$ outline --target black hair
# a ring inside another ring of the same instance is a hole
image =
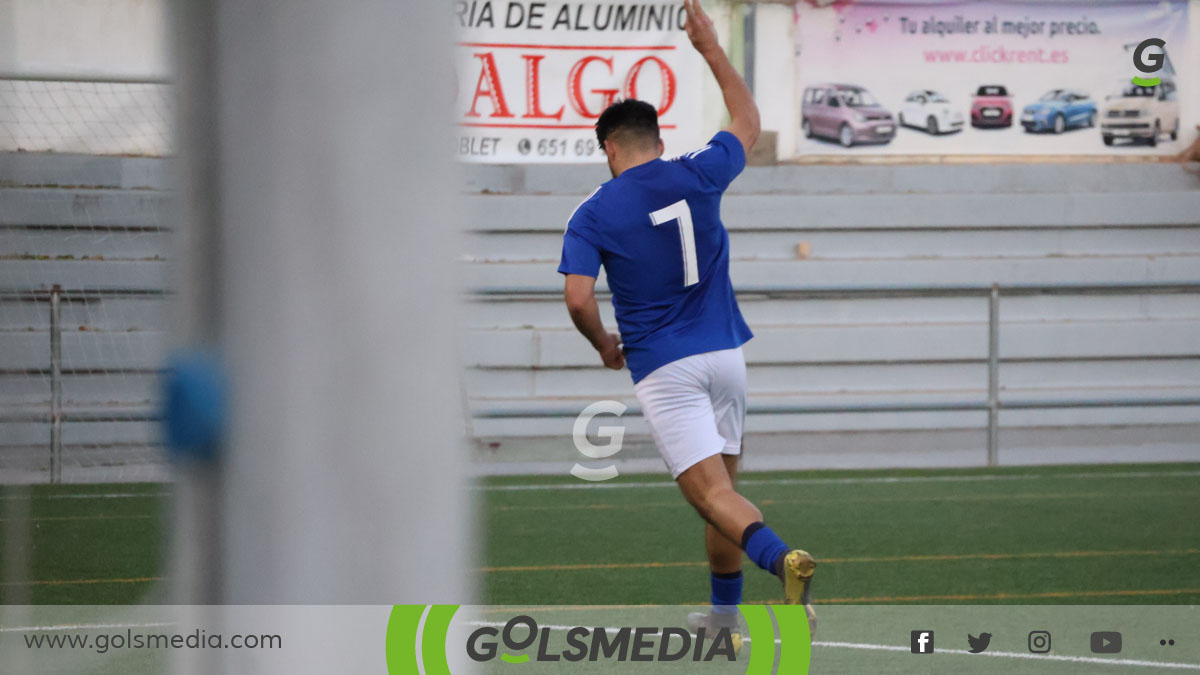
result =
[[[636,99],[624,99],[611,104],[602,112],[595,125],[597,139],[602,147],[606,140],[617,135],[648,144],[659,141],[659,128],[657,111],[653,105]]]

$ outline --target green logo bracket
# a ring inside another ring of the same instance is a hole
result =
[[[395,605],[390,614],[386,634],[386,662],[389,675],[407,675],[421,672],[419,665],[423,665],[425,675],[451,675],[446,656],[446,640],[450,623],[460,605]]]
[[[808,620],[803,606],[779,606],[743,605],[739,608],[746,622],[752,645],[746,675],[770,675],[778,655],[778,667],[774,673],[803,675],[808,674],[811,660],[811,639]],[[774,628],[776,624],[779,630],[777,640]]]

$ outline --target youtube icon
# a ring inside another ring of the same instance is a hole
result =
[[[1092,653],[1101,654],[1117,654],[1121,652],[1122,648],[1122,636],[1120,632],[1106,631],[1100,631],[1091,633],[1091,649]]]

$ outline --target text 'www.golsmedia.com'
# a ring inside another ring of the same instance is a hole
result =
[[[28,649],[63,649],[90,650],[103,654],[111,650],[190,649],[282,649],[282,636],[269,634],[253,635],[234,634],[230,637],[197,629],[189,634],[136,633],[131,630],[121,633],[95,634],[75,633],[23,634]]]

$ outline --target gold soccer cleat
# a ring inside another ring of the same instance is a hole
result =
[[[811,585],[816,566],[816,562],[812,555],[805,551],[796,549],[787,554],[783,563],[783,574],[785,597],[785,603],[791,605],[803,605],[809,622],[810,634],[815,635],[816,625],[816,617],[812,605]]]

